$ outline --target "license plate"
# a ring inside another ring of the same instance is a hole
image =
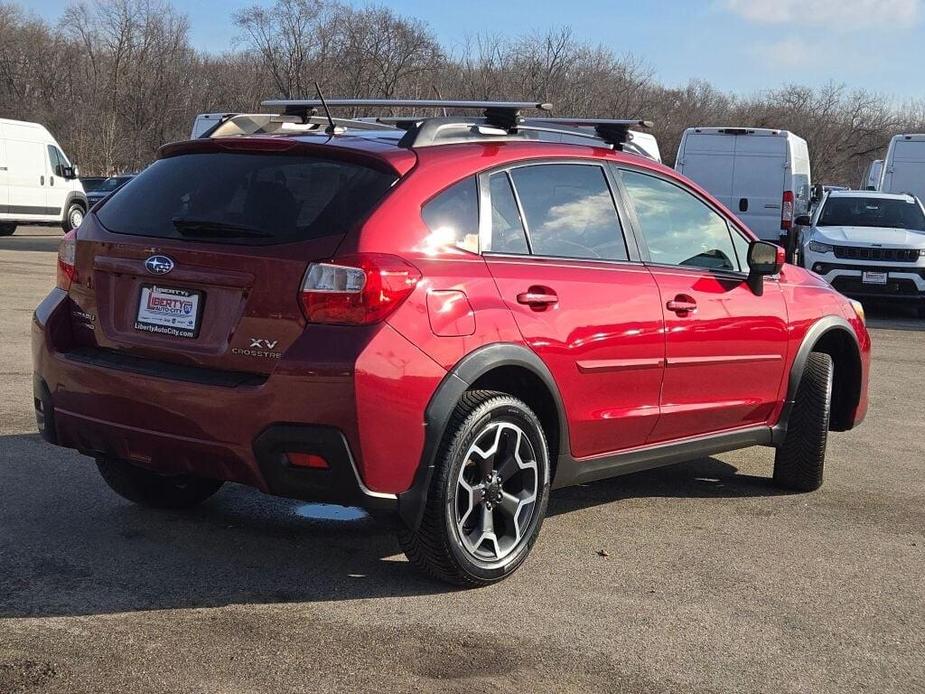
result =
[[[193,338],[197,336],[199,325],[199,316],[202,299],[202,292],[156,285],[142,285],[136,321],[134,326],[137,330],[176,337]]]
[[[862,282],[866,284],[882,285],[886,285],[888,280],[888,272],[869,272],[865,271],[862,275]]]

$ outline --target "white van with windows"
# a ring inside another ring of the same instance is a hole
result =
[[[878,189],[882,192],[913,195],[921,200],[925,200],[925,134],[902,134],[893,137],[888,147],[887,153],[882,170],[880,182]]]
[[[5,119],[0,119],[0,236],[11,235],[18,225],[61,225],[66,232],[79,226],[88,208],[87,201],[76,167],[72,165],[54,138],[45,127],[39,124]]]
[[[677,171],[697,183],[713,195],[735,214],[761,239],[781,243],[788,234],[795,217],[807,214],[811,204],[811,177],[808,150],[805,140],[787,130],[731,127],[697,127],[687,129],[682,136],[675,165]]]

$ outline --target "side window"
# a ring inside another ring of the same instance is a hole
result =
[[[477,181],[475,177],[470,177],[453,185],[429,201],[422,209],[422,217],[432,233],[438,236],[441,243],[455,246],[478,254],[479,248],[479,218]]]
[[[574,258],[624,260],[628,258],[620,224],[603,168],[597,165],[565,164],[545,164],[517,168],[512,171],[513,182],[524,210],[531,247],[533,254]]]
[[[726,221],[703,202],[677,185],[649,175],[623,171],[622,180],[633,205],[652,262],[667,265],[690,266],[724,270],[740,270],[739,264]]]
[[[500,253],[521,254],[528,254],[529,250],[524,227],[513,192],[508,174],[503,172],[491,175],[489,182],[489,188],[491,200],[491,251]]]

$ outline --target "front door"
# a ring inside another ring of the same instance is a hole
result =
[[[63,208],[70,188],[69,181],[63,175],[63,168],[69,164],[61,151],[53,145],[46,145],[49,169],[48,184],[46,191],[46,206],[49,213],[63,218],[64,212]]]
[[[660,403],[660,415],[649,441],[660,442],[767,422],[775,407],[784,370],[788,339],[786,305],[776,280],[766,280],[763,296],[758,296],[745,284],[748,240],[716,210],[705,201],[680,185],[647,173],[623,169],[621,179],[633,209],[642,249],[659,289],[665,318],[666,368]]]
[[[573,457],[583,458],[644,444],[656,424],[664,358],[664,346],[658,288],[651,274],[639,261],[635,246],[627,246],[616,210],[608,175],[599,164],[564,163],[521,166],[481,176],[483,228],[490,229],[485,259],[507,306],[512,312],[524,339],[552,371],[569,418],[570,450]]]

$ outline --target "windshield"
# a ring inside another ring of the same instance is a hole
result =
[[[292,242],[346,233],[367,215],[396,181],[398,176],[357,164],[313,157],[274,154],[217,152],[186,154],[159,160],[114,193],[96,213],[101,223],[112,232],[136,235],[263,244]]]
[[[855,197],[830,197],[826,202],[817,221],[817,226],[842,226],[898,228],[912,230],[925,230],[925,217],[920,206],[915,202],[899,199]]]

